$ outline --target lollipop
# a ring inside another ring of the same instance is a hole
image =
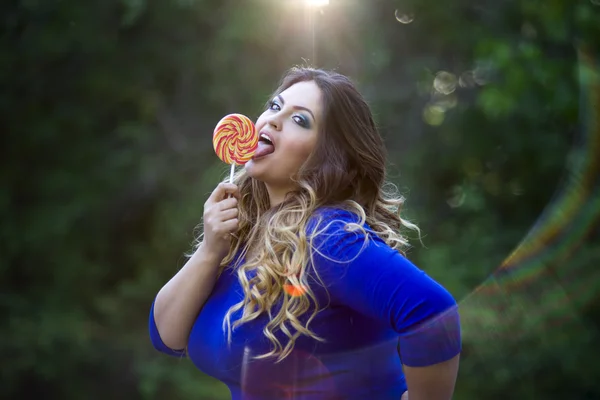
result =
[[[235,165],[243,165],[251,159],[258,145],[259,138],[253,123],[248,117],[240,114],[229,114],[221,119],[215,128],[213,135],[213,145],[216,153],[221,160],[226,163],[231,165],[230,181],[232,183]]]

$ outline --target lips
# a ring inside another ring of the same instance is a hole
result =
[[[275,148],[273,141],[272,136],[265,132],[260,132],[258,146],[254,154],[253,158],[255,159],[263,157],[268,155],[274,152]]]

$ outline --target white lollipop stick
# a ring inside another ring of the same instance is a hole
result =
[[[235,170],[235,163],[233,163],[231,164],[230,175],[230,180],[229,178],[230,183],[233,183],[233,179]]]

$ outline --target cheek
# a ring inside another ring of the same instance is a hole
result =
[[[314,149],[316,140],[312,139],[305,139],[303,140],[298,140],[288,144],[289,146],[286,152],[288,156],[289,154],[293,158],[296,164],[301,164],[307,159]]]

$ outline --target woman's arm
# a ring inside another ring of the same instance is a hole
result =
[[[181,270],[161,289],[156,297],[153,307],[153,313],[150,317],[150,334],[154,347],[163,351],[170,349],[184,349],[187,345],[188,337],[197,315],[209,296],[215,284],[220,260],[219,256],[208,252],[201,243],[198,249]]]
[[[150,337],[155,348],[168,354],[177,355],[183,355],[183,351],[187,346],[189,334],[197,316],[213,289],[221,262],[229,250],[231,234],[238,230],[238,207],[239,191],[236,185],[228,183],[220,183],[213,192],[205,204],[203,217],[204,229],[204,240],[182,269],[160,290],[152,306],[149,324]]]
[[[450,400],[453,394],[459,366],[459,354],[451,359],[440,363],[424,367],[412,367],[404,366],[403,368],[407,384],[410,394],[409,400]]]

